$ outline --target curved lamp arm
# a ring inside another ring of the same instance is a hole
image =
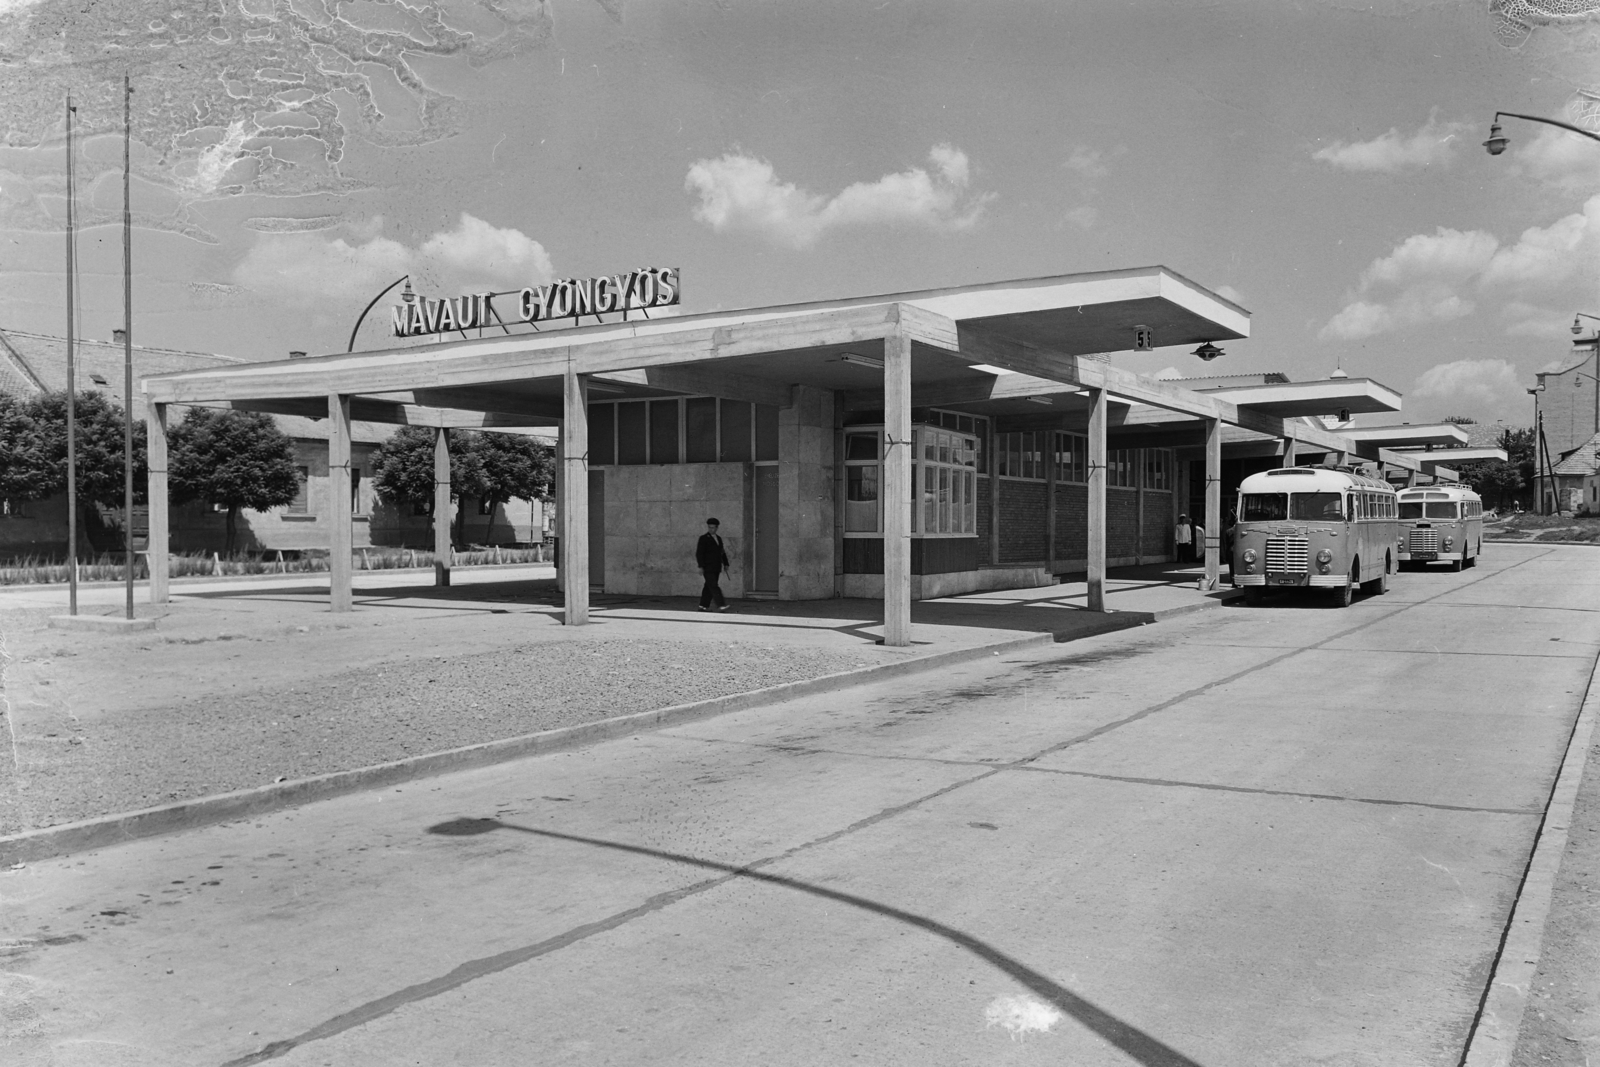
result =
[[[408,280],[409,275],[402,275],[376,295],[363,310],[357,320],[351,334],[347,348],[347,352],[352,352],[358,331],[365,317],[376,304],[380,300],[397,286]]]
[[[1491,155],[1500,155],[1505,149],[1509,140],[1501,133],[1499,121],[1502,116],[1512,117],[1558,127],[1582,135],[1600,143],[1600,134],[1563,121],[1542,117],[1510,112],[1497,111],[1491,125],[1490,136],[1483,144]]]

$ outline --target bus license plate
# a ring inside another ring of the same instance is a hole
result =
[[[1438,559],[1437,552],[1412,552],[1411,556],[1414,560],[1423,561],[1430,561]]]
[[[1287,585],[1295,585],[1299,584],[1299,578],[1294,575],[1277,575],[1272,579],[1277,583]]]

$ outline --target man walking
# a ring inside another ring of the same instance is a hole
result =
[[[1180,514],[1174,530],[1175,544],[1175,553],[1178,563],[1184,563],[1191,562],[1193,558],[1192,545],[1192,528],[1187,514]]]
[[[699,605],[699,611],[710,611],[714,604],[716,611],[727,611],[727,605],[719,584],[721,574],[731,566],[722,538],[719,534],[719,520],[713,517],[706,521],[706,532],[699,537],[696,549],[696,561],[705,578]]]

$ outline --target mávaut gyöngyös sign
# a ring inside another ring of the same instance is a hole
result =
[[[528,323],[678,305],[680,293],[678,268],[649,268],[619,275],[554,281],[544,286],[523,288],[517,295],[516,317],[508,321]],[[431,300],[419,295],[415,301],[392,307],[394,336],[404,337],[433,334],[498,325],[507,320],[491,308],[492,292]]]

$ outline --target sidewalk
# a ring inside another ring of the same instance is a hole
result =
[[[1214,605],[1225,593],[1198,594],[1194,572],[1153,567],[1120,572],[1110,579],[1106,614],[1086,611],[1084,583],[950,598],[913,605],[913,646],[882,647],[881,602],[861,599],[806,602],[739,601],[725,614],[702,614],[690,598],[595,596],[588,627],[565,627],[550,566],[527,565],[455,574],[456,585],[438,589],[414,572],[358,573],[355,612],[328,612],[325,576],[231,579],[175,584],[169,606],[137,605],[139,616],[159,619],[155,632],[108,634],[49,629],[48,618],[64,612],[65,588],[9,590],[0,595],[3,696],[14,745],[0,775],[0,835],[293,783],[641,714],[841,676],[835,688],[888,669],[917,669],[1036,641],[1069,640],[1154,621],[1164,615]],[[120,614],[121,587],[91,587],[79,591],[84,613]]]

